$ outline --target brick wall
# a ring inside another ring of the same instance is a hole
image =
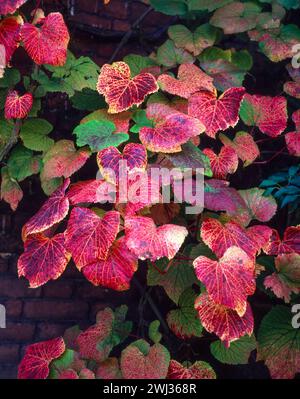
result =
[[[24,352],[25,346],[31,343],[52,338],[62,334],[67,327],[78,324],[85,328],[95,321],[96,312],[106,306],[114,307],[123,303],[136,304],[139,299],[139,295],[133,287],[129,292],[119,293],[93,286],[84,279],[73,264],[69,265],[66,271],[58,281],[51,282],[40,288],[30,289],[25,279],[18,279],[17,272],[17,259],[23,248],[21,240],[21,227],[39,208],[42,195],[38,193],[34,201],[26,194],[19,210],[13,215],[6,204],[0,203],[0,304],[5,304],[7,315],[7,329],[0,329],[0,378],[16,378],[17,372],[17,366]],[[110,5],[104,6],[102,0],[53,0],[44,0],[43,5],[47,12],[54,11],[62,11],[71,30],[71,49],[78,55],[87,55],[91,57],[100,65],[109,61],[122,36],[128,31],[140,15],[144,13],[148,6],[138,1],[111,0]],[[118,59],[131,52],[146,54],[152,50],[152,44],[148,45],[143,41],[144,37],[152,40],[159,36],[163,26],[167,29],[169,18],[152,11],[144,20],[142,24],[134,29],[132,36],[118,55]],[[32,10],[36,1],[29,1],[27,7]],[[26,197],[31,199],[26,204]],[[22,213],[25,208],[28,212]]]

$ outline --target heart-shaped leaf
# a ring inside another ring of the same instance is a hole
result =
[[[1,200],[3,200],[8,203],[13,211],[17,209],[19,202],[22,200],[23,196],[23,192],[17,181],[10,176],[9,171],[7,167],[2,167],[1,170]]]
[[[223,146],[219,154],[217,155],[209,148],[204,149],[203,152],[210,160],[211,168],[213,172],[214,177],[218,179],[226,179],[227,174],[233,174],[237,170],[238,164],[238,159],[236,151],[232,148],[227,146]]]
[[[31,93],[27,93],[21,96],[19,95],[17,91],[13,90],[8,93],[5,103],[5,118],[8,119],[22,119],[28,116],[29,113],[32,107],[33,101],[33,97]]]
[[[3,15],[12,14],[28,0],[3,0],[0,5],[0,15]]]
[[[239,158],[244,162],[244,166],[248,166],[258,157],[260,153],[259,149],[252,136],[246,132],[242,131],[237,132],[233,140],[231,140],[223,134],[220,134],[219,137],[222,143],[227,146],[233,148],[236,152]]]
[[[216,379],[216,375],[212,367],[207,363],[202,361],[198,361],[189,366],[185,366],[174,360],[171,360],[170,362],[167,379],[172,379]]]

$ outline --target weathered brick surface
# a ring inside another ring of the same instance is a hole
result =
[[[83,301],[73,300],[48,301],[46,298],[41,300],[31,301],[27,301],[24,306],[24,315],[26,318],[38,320],[48,319],[51,320],[78,320],[83,319],[85,315],[89,308],[87,303]]]

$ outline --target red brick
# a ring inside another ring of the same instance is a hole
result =
[[[92,15],[81,13],[79,13],[69,18],[69,21],[76,22],[74,23],[90,26],[88,27],[93,27],[105,30],[110,30],[111,28],[111,20],[110,20],[106,18],[100,17],[96,15]]]
[[[40,300],[38,301],[26,302],[24,306],[24,316],[31,319],[48,320],[69,320],[84,319],[88,311],[88,304],[82,301],[78,301],[74,300],[70,301],[54,301]]]
[[[78,296],[85,300],[93,298],[102,299],[107,298],[109,290],[102,287],[96,287],[91,284],[92,283],[87,283],[83,282],[78,288],[76,294],[76,298],[78,294]]]
[[[66,282],[54,281],[56,282],[51,282],[46,284],[43,289],[43,291],[44,297],[59,298],[70,298],[72,294],[72,283],[70,282]]]
[[[9,300],[5,302],[6,314],[7,317],[10,318],[16,318],[21,316],[23,304],[21,300]]]
[[[18,362],[19,358],[19,345],[0,345],[0,363],[8,363],[10,364]]]
[[[25,297],[36,297],[40,296],[41,290],[40,288],[34,289],[29,288],[27,280],[23,279],[19,279],[14,277],[13,278],[9,277],[1,277],[0,280],[0,297],[16,298]]]
[[[7,271],[8,269],[8,259],[4,258],[1,258],[0,256],[0,273],[3,273]]]
[[[120,19],[126,19],[128,14],[128,2],[123,0],[113,0],[108,4],[103,6],[101,10],[102,11],[106,14],[115,18]]]
[[[129,17],[130,22],[135,22],[146,10],[149,6],[140,2],[134,2],[131,7],[131,11]]]
[[[37,327],[37,339],[40,340],[46,340],[61,336],[65,333],[64,332],[68,327],[64,325],[56,324],[45,322],[43,323],[39,323]]]
[[[77,0],[76,3],[75,13],[77,13],[78,10],[87,12],[92,13],[97,13],[98,9],[98,4],[101,2],[98,0]]]
[[[5,329],[0,329],[0,340],[3,341],[24,342],[27,342],[32,341],[34,334],[35,329],[35,325],[27,323],[18,323],[8,322]]]
[[[131,25],[126,21],[118,20],[114,20],[113,23],[113,30],[115,31],[126,32],[130,30],[131,29]]]

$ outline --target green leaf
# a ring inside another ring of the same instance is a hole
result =
[[[292,312],[290,307],[282,306],[275,306],[263,319],[259,328],[257,337],[258,345],[258,349],[257,360],[263,360],[269,369],[272,378],[281,379],[289,379],[294,378],[295,374],[300,371],[300,331],[299,327],[295,326],[293,322],[294,313]]]
[[[0,120],[0,151],[3,149],[8,142],[13,132],[14,127],[14,123],[11,121],[4,120]]]
[[[176,47],[174,42],[171,40],[167,40],[164,44],[159,47],[157,51],[157,62],[161,65],[171,68],[176,66],[180,64],[188,63],[192,63],[194,62],[194,58],[191,54],[184,50]]]
[[[155,266],[149,262],[148,263],[147,284],[151,286],[159,285],[163,287],[169,297],[174,303],[178,304],[180,296],[185,290],[193,285],[198,283],[192,264],[190,261],[178,259],[175,258],[170,262],[166,257],[155,262]],[[191,247],[189,246],[184,249],[183,257],[189,257]]]
[[[21,128],[20,135],[23,141],[25,147],[32,150],[39,151],[47,151],[54,144],[54,140],[46,136],[52,131],[53,127],[47,120],[43,119],[35,118],[37,119],[29,119],[25,121]]]
[[[5,71],[3,78],[0,79],[0,88],[13,88],[19,83],[21,78],[20,73],[17,69],[13,68],[6,68]]]
[[[94,111],[99,109],[100,108],[104,108],[106,105],[104,98],[101,96],[99,94],[96,90],[92,90],[88,88],[84,88],[81,92],[75,92],[75,93],[70,99],[73,106],[75,108],[79,110]]]
[[[213,174],[210,166],[210,162],[207,156],[203,154],[201,150],[191,142],[188,142],[182,145],[182,151],[178,153],[172,154],[165,154],[167,158],[171,161],[174,166],[180,168],[191,168],[195,169],[198,168],[204,168],[204,176],[212,177]]]
[[[180,15],[178,16],[184,15],[188,12],[188,8],[185,0],[150,0],[150,3],[153,8],[157,11],[168,15]]]
[[[54,379],[58,379],[61,372],[68,369],[72,368],[72,366],[75,360],[75,354],[76,354],[73,350],[69,349],[66,349],[64,353],[57,359],[53,360],[50,364],[50,370],[49,377],[47,378]]]
[[[178,305],[178,309],[170,311],[167,316],[167,322],[170,328],[174,333],[174,334],[180,338],[185,339],[193,337],[201,337],[203,328],[201,324],[198,316],[194,306],[195,300],[197,296],[192,288],[188,288],[187,290],[182,293],[179,299]]]
[[[116,130],[115,123],[108,121],[102,121],[92,120],[85,123],[79,125],[75,128],[73,132],[77,137],[77,145],[80,147],[87,145],[91,148],[92,151],[96,152],[111,146],[117,147],[118,146],[129,139],[128,134],[124,133],[112,133]]]
[[[36,174],[40,171],[42,162],[40,157],[34,156],[32,151],[22,146],[23,145],[18,145],[13,149],[11,153],[7,164],[8,166],[10,176],[18,181],[23,181],[27,177]]]
[[[128,64],[130,68],[131,74],[132,78],[133,77],[139,74],[143,69],[148,68],[153,66],[157,66],[157,64],[155,61],[148,57],[144,57],[140,55],[134,54],[130,54],[124,57],[124,62]]]
[[[256,340],[254,334],[249,337],[248,335],[244,336],[237,340],[231,343],[229,348],[226,348],[221,341],[217,341],[213,342],[210,346],[210,350],[212,354],[216,359],[222,363],[227,364],[235,365],[242,364],[246,364],[248,363],[251,352],[256,349]]]
[[[189,8],[190,11],[205,10],[210,11],[210,12],[215,10],[223,6],[232,2],[234,1],[232,0],[188,0]]]
[[[133,115],[132,118],[135,123],[136,124],[132,126],[129,132],[138,133],[141,128],[144,127],[153,127],[154,125],[152,121],[147,118],[146,111],[144,110],[136,110]]]
[[[149,337],[154,343],[158,343],[160,342],[162,338],[162,334],[159,331],[160,324],[159,320],[156,320],[152,322],[151,321],[148,332]]]

